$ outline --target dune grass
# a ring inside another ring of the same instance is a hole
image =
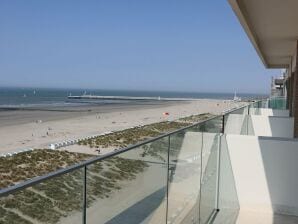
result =
[[[65,151],[55,151],[47,149],[36,150],[25,152],[19,153],[13,156],[9,157],[0,157],[0,189],[6,187],[10,186],[23,181],[34,177],[43,175],[48,173],[77,163],[84,160],[91,158],[91,155],[84,154],[80,153],[73,153]]]
[[[17,224],[46,223],[52,224],[58,223],[60,219],[69,215],[75,212],[81,212],[82,207],[83,187],[83,170],[81,169],[53,178],[5,197],[0,198],[0,224],[5,223]],[[167,138],[163,138],[143,146],[137,150],[139,157],[126,158],[119,155],[96,163],[88,166],[87,171],[87,206],[90,207],[92,203],[101,198],[107,198],[111,196],[122,188],[122,183],[133,180],[141,173],[145,171],[149,166],[144,157],[153,158],[162,163],[166,161],[167,157],[169,143]],[[44,175],[48,173],[77,163],[91,158],[92,155],[44,149],[37,149],[32,151],[20,153],[10,157],[0,157],[0,189],[11,186],[34,177]],[[149,138],[155,137],[167,132],[182,128],[211,116],[210,114],[204,114],[202,115],[196,115],[170,122],[169,121],[156,123],[139,127],[132,128],[87,140],[81,141],[77,144],[85,145],[91,147],[112,147],[116,148],[128,146]],[[172,148],[177,149],[169,151],[172,156],[179,152],[183,139],[183,133],[178,133],[175,138],[171,139]]]
[[[80,212],[82,208],[83,194],[83,170],[80,169],[48,180],[5,197],[0,198],[0,223],[19,223],[30,224],[33,219],[35,223],[58,223],[61,218],[65,217],[74,212]],[[100,198],[105,198],[109,197],[116,191],[121,189],[123,181],[129,181],[135,179],[137,175],[145,170],[149,166],[141,160],[123,158],[117,156],[115,157],[98,162],[87,167],[87,204],[89,207],[92,203]],[[57,151],[39,150],[35,150],[31,153],[39,155],[37,156],[22,155],[21,158],[31,158],[26,164],[35,164],[37,168],[31,167],[32,172],[25,172],[21,174],[17,172],[6,173],[7,176],[14,175],[16,180],[27,179],[34,175],[52,171],[74,163],[82,159],[90,158],[90,155]],[[2,181],[2,186],[8,186],[13,183],[13,179],[10,177],[8,183]],[[41,171],[38,167],[41,162],[50,166],[44,165]],[[50,155],[57,153],[59,156],[50,157]],[[13,163],[13,157],[10,158],[9,164]],[[58,162],[52,158],[59,158]],[[36,159],[31,161],[32,157]],[[19,161],[18,157],[15,161]]]
[[[208,118],[212,116],[211,114],[200,114],[198,115],[194,115],[176,120],[177,121],[168,121],[150,124],[139,127],[136,127],[119,131],[113,133],[84,140],[78,142],[79,145],[89,146],[91,148],[122,148],[145,140],[151,138],[156,137],[162,134],[176,130],[190,125]]]

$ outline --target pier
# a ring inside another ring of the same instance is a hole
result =
[[[89,95],[81,95],[79,96],[68,96],[68,99],[92,99],[97,100],[95,99],[104,100],[141,100],[139,101],[144,100],[155,101],[153,100],[160,101],[184,101],[195,100],[197,99],[189,98],[170,98],[152,97],[142,97],[124,96],[107,96]]]

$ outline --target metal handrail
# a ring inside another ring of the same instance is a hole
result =
[[[253,104],[254,103],[247,103],[249,104],[245,105],[235,108],[229,109],[231,110],[224,111],[221,115],[221,116],[226,115],[233,112],[247,107]],[[255,101],[258,102],[260,101]]]
[[[268,99],[276,99],[274,98],[279,99],[286,99],[288,97],[284,96],[272,96]]]
[[[131,150],[152,142],[156,141],[163,138],[168,137],[172,135],[185,130],[196,126],[201,125],[209,121],[217,118],[222,117],[226,114],[230,113],[237,110],[242,109],[249,106],[249,104],[243,106],[229,110],[228,112],[221,113],[220,115],[214,116],[203,121],[200,121],[188,126],[161,135],[141,142],[121,149],[116,149],[113,152],[84,161],[56,171],[48,173],[48,174],[37,177],[30,179],[18,184],[5,188],[0,190],[0,197],[3,197],[20,190],[30,187],[39,183],[71,172],[75,170],[78,170],[82,168],[97,162],[104,160]]]

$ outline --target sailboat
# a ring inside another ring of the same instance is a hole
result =
[[[234,99],[232,100],[237,101],[241,101],[241,98],[239,97],[237,97],[236,90],[234,94]]]

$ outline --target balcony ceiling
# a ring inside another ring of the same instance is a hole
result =
[[[296,42],[298,38],[298,0],[229,0],[229,2],[254,46],[264,64],[268,68],[287,68],[291,62],[291,56],[293,56],[296,48]]]

